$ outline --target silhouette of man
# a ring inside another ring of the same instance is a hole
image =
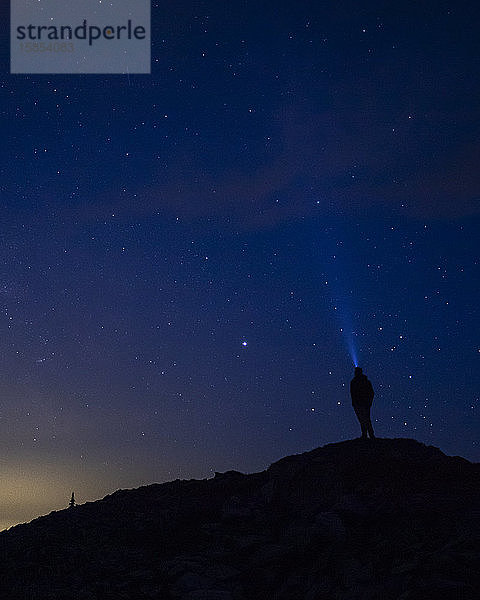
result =
[[[374,393],[373,387],[367,376],[362,373],[362,368],[356,366],[354,377],[351,381],[350,386],[350,392],[352,400],[352,405],[361,426],[362,439],[367,439],[367,432],[371,440],[375,438],[370,416],[370,409],[373,401]]]

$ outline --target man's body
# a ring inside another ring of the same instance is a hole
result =
[[[374,393],[373,387],[371,383],[363,373],[361,367],[356,367],[354,377],[350,384],[350,390],[353,408],[360,423],[362,434],[362,439],[367,439],[367,434],[372,440],[375,436],[370,418],[370,409],[373,401]]]

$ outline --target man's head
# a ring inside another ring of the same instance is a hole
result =
[[[355,376],[359,376],[362,375],[363,372],[361,367],[355,367]]]

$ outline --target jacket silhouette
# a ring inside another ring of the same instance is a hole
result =
[[[374,391],[371,383],[363,373],[361,367],[356,367],[354,377],[351,381],[350,386],[350,392],[352,400],[352,405],[361,426],[362,439],[367,439],[367,434],[372,439],[375,437],[370,417],[370,409],[372,405],[374,396]]]

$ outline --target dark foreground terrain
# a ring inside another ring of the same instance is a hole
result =
[[[458,457],[446,457],[441,451],[409,439],[378,439],[373,443],[356,440],[328,445],[304,454],[283,458],[262,473],[246,475],[236,472],[221,473],[208,480],[177,481],[117,492],[101,500],[58,512],[0,533],[0,598],[39,600],[181,599],[186,600],[394,600],[463,600],[480,598],[479,550],[480,540],[479,514],[480,466]]]

